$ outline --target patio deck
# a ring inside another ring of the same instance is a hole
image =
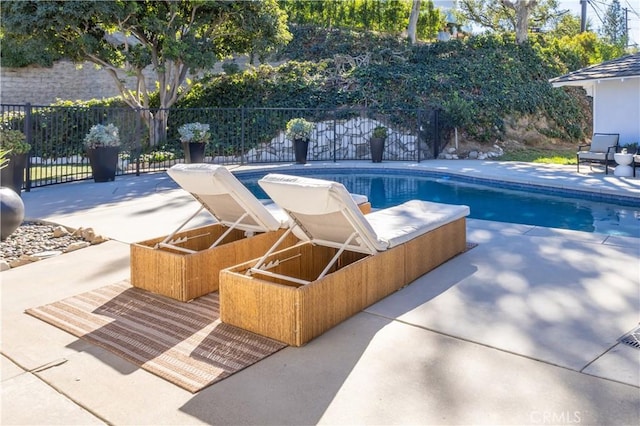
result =
[[[0,423],[7,424],[486,424],[637,424],[640,420],[640,351],[617,340],[638,326],[640,306],[640,239],[469,219],[468,240],[480,244],[299,348],[290,347],[194,395],[138,368],[124,360],[25,314],[24,310],[116,282],[129,277],[129,243],[159,236],[173,229],[199,206],[164,173],[137,177],[120,177],[109,183],[84,182],[41,188],[23,194],[28,218],[46,220],[72,227],[92,227],[112,241],[1,273],[2,339],[2,409]],[[276,169],[302,167],[422,168],[494,179],[616,194],[640,199],[640,179],[616,177],[602,173],[577,174],[574,166],[552,166],[521,163],[437,160],[420,163],[310,163],[304,166],[262,166]],[[201,225],[209,221],[206,215],[200,216]]]

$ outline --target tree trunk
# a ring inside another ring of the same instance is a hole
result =
[[[515,30],[516,36],[516,43],[519,45],[525,43],[528,39],[528,19],[531,12],[538,2],[538,0],[518,0],[514,1],[510,0],[502,0],[504,5],[515,10],[516,14],[516,26]]]
[[[168,117],[169,115],[168,110],[160,109],[153,116],[152,124],[153,133],[150,138],[150,146],[156,146],[167,140],[167,133]]]
[[[167,139],[167,135],[168,111],[164,110],[158,110],[155,114],[147,109],[140,110],[140,115],[147,129],[149,138],[149,146],[157,146]]]
[[[420,6],[421,0],[413,0],[412,4],[412,8],[409,20],[408,28],[407,30],[408,36],[412,44],[415,44],[417,39],[417,24],[419,16]]]

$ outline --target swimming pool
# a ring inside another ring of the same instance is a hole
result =
[[[389,170],[372,173],[368,171],[334,170],[320,170],[314,169],[279,173],[311,176],[341,182],[350,192],[368,195],[373,208],[385,208],[413,199],[453,204],[464,204],[470,206],[470,218],[522,224],[640,238],[640,200],[629,200],[602,201],[595,199],[577,198],[575,193],[565,191],[493,181],[485,184],[480,181],[429,172],[420,173]],[[268,198],[256,182],[267,172],[238,173],[238,177],[258,198]]]

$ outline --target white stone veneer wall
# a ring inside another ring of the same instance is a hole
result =
[[[309,142],[308,160],[333,160],[334,140],[336,144],[336,156],[337,160],[346,159],[371,159],[370,151],[368,142],[375,127],[384,124],[373,119],[356,118],[348,120],[335,120],[335,130],[333,120],[317,123]],[[390,160],[418,160],[418,140],[417,136],[388,127],[388,137],[385,144],[383,159]],[[284,131],[264,145],[249,151],[246,156],[248,162],[294,161],[295,157],[294,153],[293,142],[285,137]],[[424,143],[421,149],[422,160],[428,157],[427,147]]]

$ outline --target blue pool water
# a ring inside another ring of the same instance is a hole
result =
[[[625,204],[624,200],[602,201],[591,199],[572,198],[576,194],[558,192],[550,193],[551,189],[545,188],[510,185],[502,182],[491,181],[487,184],[451,176],[408,173],[393,171],[373,174],[365,171],[333,170],[329,172],[315,170],[311,176],[341,182],[350,192],[367,195],[374,209],[392,206],[413,199],[453,204],[464,204],[470,206],[470,218],[591,232],[612,235],[640,237],[640,201],[632,200]],[[252,174],[238,174],[239,179],[259,198],[268,198],[256,182],[264,173]],[[295,174],[310,175],[305,171],[296,170]]]

